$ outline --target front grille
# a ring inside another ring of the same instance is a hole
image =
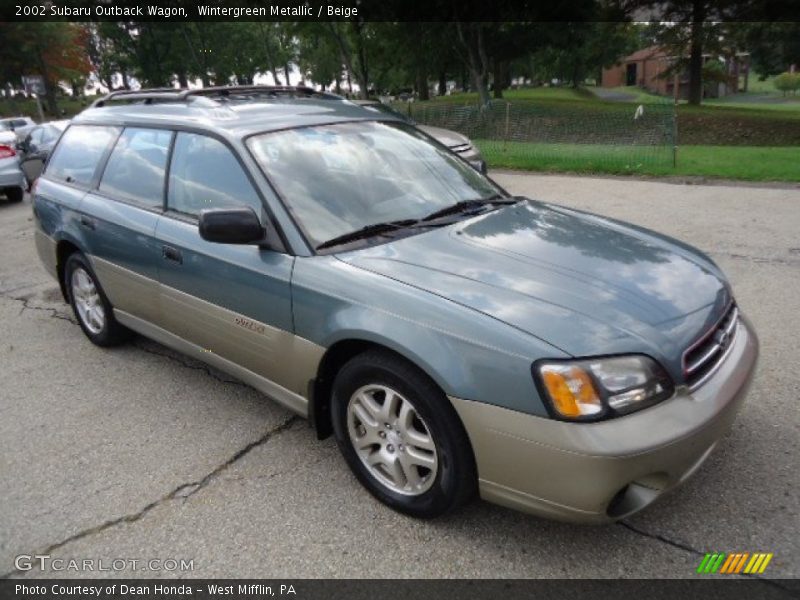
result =
[[[721,319],[698,340],[691,345],[683,354],[683,370],[686,382],[690,389],[695,389],[701,386],[714,372],[726,356],[732,345],[738,329],[738,308],[732,303]]]

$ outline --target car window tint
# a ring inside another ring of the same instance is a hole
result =
[[[119,128],[102,126],[75,125],[69,128],[59,143],[47,167],[47,175],[54,178],[85,185],[90,183],[100,161],[108,147],[112,144],[119,132]]]
[[[20,127],[24,127],[28,125],[27,121],[26,121],[22,119],[18,119],[12,121],[13,126],[16,128]]]
[[[217,208],[249,206],[261,217],[262,207],[261,202],[240,164],[229,148],[216,139],[202,135],[187,133],[177,133],[169,177],[168,208],[185,214],[196,215],[204,208]]]
[[[155,208],[163,206],[163,194],[165,173],[168,151],[172,136],[172,131],[140,128],[126,128],[115,145],[100,182],[99,190],[106,194],[133,202],[142,206]]]

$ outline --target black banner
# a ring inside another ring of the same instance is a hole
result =
[[[740,598],[751,600],[781,600],[800,597],[800,583],[796,580],[769,580],[739,577],[728,579],[716,577],[712,579],[675,580],[478,580],[474,581],[410,580],[168,580],[161,579],[137,580],[64,579],[60,580],[0,580],[0,598],[20,600],[68,600],[140,598],[216,600],[229,599],[268,600],[274,598],[291,600],[474,600],[488,598],[505,600],[552,599],[587,600],[623,598],[627,600],[732,600]]]
[[[83,21],[321,21],[354,20],[366,21],[469,22],[550,22],[675,20],[675,14],[665,12],[664,5],[653,0],[611,0],[600,3],[589,0],[571,0],[567,2],[544,2],[539,0],[243,0],[43,0],[4,0],[0,5],[0,21],[35,21],[58,20]],[[718,2],[710,2],[706,12],[709,21],[800,21],[800,0],[726,0]]]

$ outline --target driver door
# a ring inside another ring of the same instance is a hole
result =
[[[308,381],[297,381],[296,370],[286,364],[296,347],[291,310],[290,281],[294,257],[253,245],[218,244],[203,240],[198,233],[198,216],[201,209],[246,206],[253,208],[263,221],[265,215],[261,199],[247,174],[231,148],[216,138],[195,133],[179,132],[176,136],[169,173],[166,212],[158,221],[155,234],[160,253],[158,273],[164,324],[166,329],[205,354],[206,359],[221,358],[299,394],[305,394]]]

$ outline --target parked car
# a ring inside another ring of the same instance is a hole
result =
[[[14,143],[11,141],[5,142],[0,140],[0,191],[5,195],[9,202],[19,202],[23,199],[24,191],[27,187],[23,173],[20,167],[19,158]]]
[[[482,173],[486,173],[486,164],[479,151],[468,137],[458,132],[438,127],[417,124],[412,119],[378,100],[353,100],[353,102],[368,109],[388,114],[412,124],[460,156]]]
[[[19,140],[23,139],[36,124],[34,120],[29,117],[23,116],[19,116],[15,117],[5,118],[0,119],[0,131],[9,131],[13,133],[18,141]]]
[[[33,181],[39,176],[45,162],[60,136],[69,124],[69,120],[61,120],[41,124],[34,127],[17,145],[17,149],[20,156],[20,162],[28,187],[32,185]]]
[[[513,196],[399,118],[349,103],[317,98],[313,93],[273,94],[256,87],[113,93],[76,117],[61,138],[34,190],[35,240],[43,264],[57,280],[85,335],[98,346],[112,346],[138,332],[241,379],[312,422],[321,438],[333,433],[348,466],[370,493],[393,508],[418,517],[432,517],[457,508],[478,492],[487,500],[550,517],[583,522],[605,522],[638,512],[697,471],[732,423],[743,401],[757,361],[758,341],[720,268],[699,250],[649,230],[561,206]]]
[[[14,147],[18,141],[16,136],[14,132],[10,130],[0,130],[0,144]]]

